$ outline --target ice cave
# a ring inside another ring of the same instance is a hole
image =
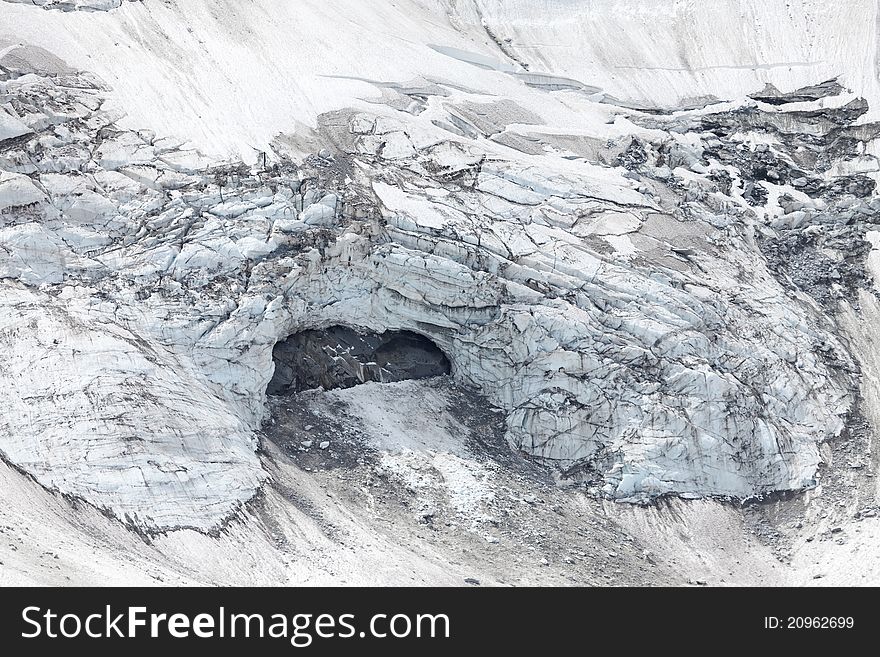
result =
[[[275,370],[267,390],[269,395],[281,395],[317,388],[331,389],[347,388],[369,381],[384,383],[450,374],[450,361],[443,352],[432,340],[415,332],[391,330],[380,333],[360,331],[344,326],[332,326],[325,329],[298,332],[277,344],[272,352]]]

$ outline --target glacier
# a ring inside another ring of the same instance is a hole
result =
[[[550,1],[357,3],[223,2],[7,2],[0,4],[0,331],[4,348],[0,450],[4,462],[50,491],[96,508],[140,533],[220,532],[279,478],[260,447],[285,403],[269,394],[276,345],[299,333],[339,326],[365,332],[407,331],[428,338],[448,358],[452,383],[495,408],[507,448],[554,472],[561,487],[578,486],[595,498],[648,504],[663,497],[747,499],[820,488],[829,446],[873,421],[871,363],[852,327],[875,314],[877,136],[874,2],[853,1],[851,10],[867,20],[835,19],[823,3],[718,2],[704,8],[684,3]],[[762,29],[718,35],[710,26],[744,17]],[[380,395],[374,382],[357,391],[329,393],[368,414],[358,395]],[[472,488],[454,453],[442,465]],[[392,454],[384,467],[406,473],[406,460]],[[317,409],[331,402],[308,394]]]

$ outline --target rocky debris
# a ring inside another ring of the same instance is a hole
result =
[[[765,206],[768,199],[768,192],[765,186],[758,182],[747,181],[744,186],[742,196],[750,206]]]
[[[873,282],[864,265],[867,255],[871,249],[870,244],[862,238],[865,226],[851,225],[836,226],[832,224],[826,226],[824,230],[805,231],[801,228],[778,230],[778,237],[768,237],[761,241],[761,249],[768,259],[771,268],[779,274],[780,278],[792,284],[831,309],[841,299],[855,300],[858,288],[871,288]],[[812,226],[822,226],[821,221],[816,221]]]
[[[717,185],[717,188],[720,193],[726,196],[730,196],[733,186],[733,180],[729,172],[725,169],[716,169],[709,174],[708,178]]]
[[[703,156],[708,160],[716,160],[721,164],[735,167],[746,184],[762,181],[778,185],[789,185],[813,198],[832,199],[847,195],[862,198],[870,196],[874,189],[875,182],[857,170],[848,172],[845,162],[854,161],[860,152],[857,144],[862,142],[848,136],[865,108],[861,103],[854,109],[850,105],[840,108],[823,110],[815,119],[815,124],[789,126],[786,120],[767,117],[788,116],[788,121],[797,122],[792,116],[805,113],[767,112],[753,108],[702,117],[701,129],[712,131],[714,137],[707,141]],[[750,131],[767,134],[765,138],[772,143],[750,143],[745,139]],[[871,138],[880,132],[880,127],[872,124],[859,128]],[[876,169],[876,158],[867,158],[861,166],[868,170]],[[839,174],[832,177],[828,175],[835,160],[841,170]]]
[[[790,92],[782,92],[769,82],[761,92],[749,95],[752,99],[774,105],[781,105],[792,103],[813,101],[832,96],[836,96],[844,91],[843,87],[838,83],[836,79],[832,79],[819,84],[803,87]]]
[[[699,124],[703,130],[712,132],[716,137],[723,138],[739,132],[746,132],[751,130],[785,136],[789,141],[804,145],[822,146],[833,150],[839,141],[855,133],[876,132],[878,126],[874,124],[855,125],[856,121],[868,111],[867,101],[862,98],[857,98],[839,107],[824,107],[806,110],[790,110],[785,108],[766,110],[753,106],[747,106],[719,113],[708,113],[699,117]]]
[[[648,161],[648,157],[644,145],[640,140],[633,138],[625,150],[615,159],[614,164],[629,170],[636,170]]]
[[[865,265],[871,247],[864,237],[877,220],[877,204],[874,179],[869,175],[880,168],[875,156],[867,155],[866,144],[880,134],[880,124],[856,124],[868,109],[865,101],[859,98],[838,106],[803,109],[804,103],[843,94],[843,89],[834,80],[792,92],[791,97],[769,88],[753,98],[779,107],[748,106],[719,113],[708,113],[692,119],[684,115],[664,121],[655,118],[640,121],[647,126],[703,131],[699,147],[684,147],[674,142],[659,145],[657,168],[651,174],[671,181],[659,166],[681,166],[699,174],[707,173],[722,194],[739,198],[760,211],[763,226],[758,234],[758,244],[772,271],[784,286],[799,289],[832,311],[840,299],[854,300],[858,290],[873,287]],[[800,102],[796,110],[787,109],[786,104]]]

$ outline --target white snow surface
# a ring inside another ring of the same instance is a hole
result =
[[[214,156],[239,155],[253,161],[278,132],[289,132],[295,123],[313,127],[319,113],[350,106],[376,94],[367,81],[407,83],[419,77],[445,80],[480,94],[515,99],[560,129],[586,128],[592,119],[573,109],[565,93],[551,94],[529,87],[509,71],[525,72],[518,60],[528,65],[528,75],[566,78],[624,102],[655,106],[676,106],[702,98],[737,99],[762,88],[767,81],[785,91],[839,76],[843,84],[878,107],[875,0],[847,0],[845,7],[822,0],[720,0],[713,2],[634,0],[412,0],[365,2],[350,0],[272,0],[77,2],[82,6],[120,6],[109,11],[44,11],[27,2],[13,3],[0,1],[0,42],[38,44],[80,69],[96,72],[112,89],[113,105],[126,114],[124,126],[187,139],[201,151]],[[492,69],[469,61],[496,62]],[[486,29],[505,44],[504,52]]]

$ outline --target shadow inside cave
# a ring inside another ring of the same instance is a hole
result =
[[[386,331],[382,333],[360,331],[344,326],[333,326],[325,329],[301,331],[276,344],[273,353],[275,373],[267,388],[268,395],[283,395],[318,388],[330,389],[347,388],[369,381],[384,383],[450,374],[450,361],[439,347],[427,337],[410,331]]]

